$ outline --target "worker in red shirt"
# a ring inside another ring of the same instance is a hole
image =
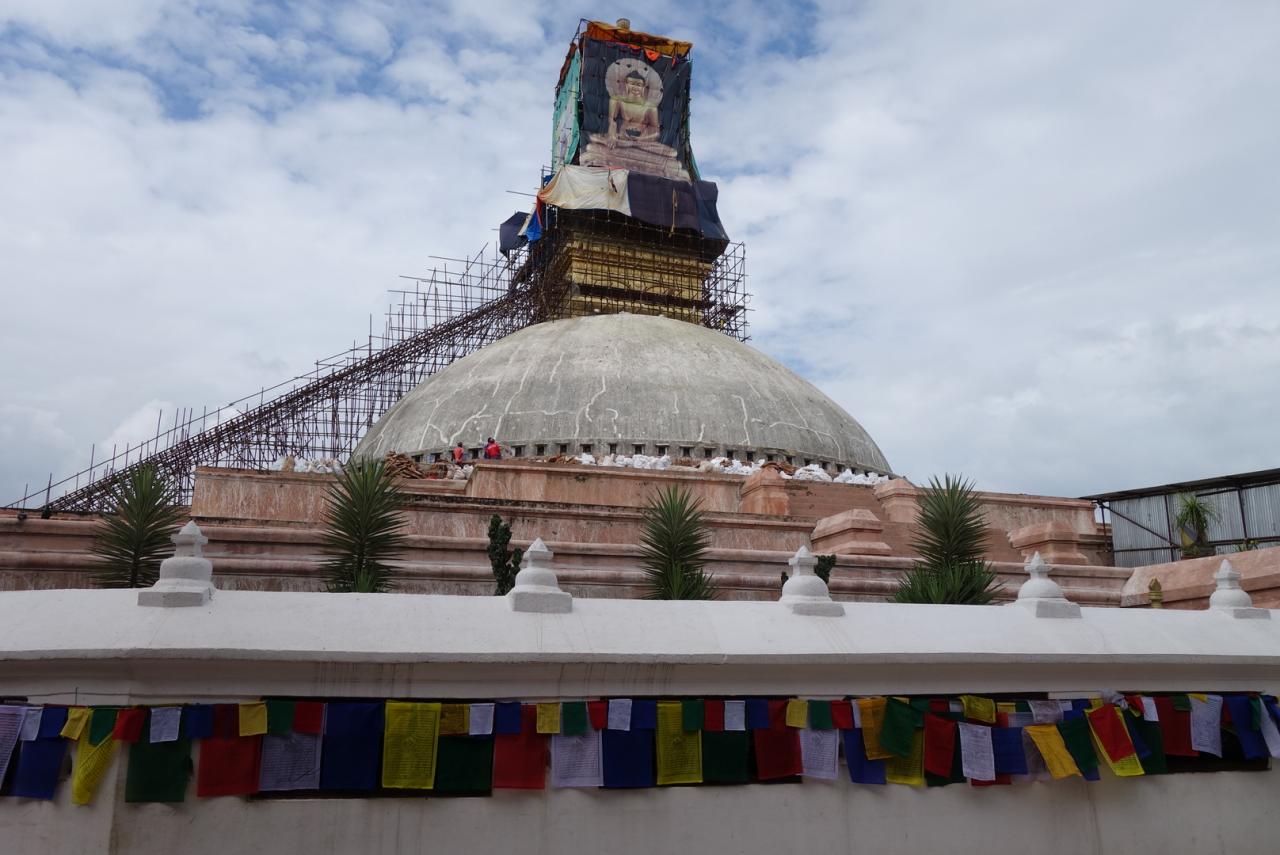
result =
[[[484,449],[484,455],[485,459],[501,459],[501,450],[499,445],[493,437],[489,437],[486,445]]]
[[[459,466],[463,465],[465,458],[465,449],[462,442],[458,442],[456,446],[452,450],[452,455],[454,463]]]

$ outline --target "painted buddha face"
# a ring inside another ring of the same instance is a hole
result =
[[[642,76],[634,72],[625,78],[625,91],[624,100],[633,103],[644,103],[647,99],[647,87],[646,82]]]

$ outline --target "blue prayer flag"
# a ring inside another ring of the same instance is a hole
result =
[[[49,800],[54,798],[68,741],[58,736],[21,743],[14,775],[11,794],[18,797]]]
[[[1125,724],[1127,732],[1134,746],[1136,754],[1140,760],[1150,758],[1151,750],[1141,735],[1137,722],[1142,713],[1136,714],[1131,710],[1122,714],[1122,719]]]
[[[995,771],[999,774],[1008,774],[1027,775],[1028,770],[1023,741],[1023,729],[1019,727],[993,727],[992,732]]]
[[[187,705],[183,714],[186,723],[187,735],[192,739],[207,739],[213,736],[213,706],[206,704]]]
[[[860,727],[850,730],[841,731],[844,738],[844,748],[851,781],[855,783],[886,785],[886,760],[870,760],[866,758],[863,736]]]
[[[508,702],[495,702],[493,729],[493,734],[517,735],[521,734],[521,725],[522,719],[521,704],[518,700]]]
[[[384,717],[384,706],[382,702],[342,703],[330,702],[327,707],[322,752],[320,789],[325,790],[373,790],[380,788],[380,771]]]
[[[1249,697],[1245,695],[1231,695],[1223,697],[1245,758],[1250,759],[1260,759],[1270,756],[1260,731],[1253,728],[1253,712]]]
[[[632,704],[631,725],[631,730],[656,730],[657,724],[657,701],[650,699],[634,699]]]
[[[747,730],[770,729],[770,719],[767,699],[753,698],[745,701],[746,724]]]
[[[68,710],[64,707],[54,707],[46,706],[42,712],[37,739],[45,739],[60,738],[61,732],[66,723],[68,716]]]
[[[650,730],[634,730],[628,731],[605,730],[601,732],[603,769],[603,786],[607,788],[638,788],[655,786],[654,735]]]

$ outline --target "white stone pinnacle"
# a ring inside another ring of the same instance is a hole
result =
[[[203,556],[202,547],[209,542],[194,521],[190,520],[170,538],[175,545],[175,554],[161,563],[157,582],[151,587],[138,592],[138,604],[145,606],[178,607],[205,605],[212,597],[215,589],[212,583],[212,562]]]
[[[1240,587],[1241,574],[1232,566],[1229,560],[1224,559],[1214,577],[1216,588],[1209,600],[1209,608],[1214,611],[1227,613],[1236,618],[1270,619],[1271,613],[1268,609],[1253,608],[1251,596]]]
[[[1081,618],[1080,606],[1066,599],[1062,590],[1058,584],[1049,578],[1052,568],[1045,563],[1037,550],[1026,563],[1025,567],[1030,577],[1020,588],[1014,604],[1030,610],[1036,617],[1053,618]]]
[[[541,539],[537,537],[524,554],[521,563],[521,569],[515,577],[515,587],[506,595],[512,611],[542,613],[569,613],[572,609],[572,596],[560,588],[552,564],[554,555]]]
[[[780,602],[793,613],[798,615],[839,616],[845,613],[843,605],[832,600],[827,585],[815,572],[817,559],[806,545],[801,545],[794,555],[788,562],[793,571],[783,586]]]

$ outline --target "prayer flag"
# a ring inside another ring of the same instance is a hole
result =
[[[197,772],[197,796],[202,797],[248,795],[258,791],[262,738],[258,736],[242,737],[214,737],[203,740],[200,745],[199,760]]]
[[[1136,754],[1136,750],[1125,726],[1119,709],[1111,704],[1105,704],[1085,713],[1094,736],[1103,749],[1109,760],[1118,762]]]
[[[438,745],[435,791],[442,794],[489,794],[493,787],[493,767],[494,739],[486,737],[476,738],[468,736],[441,736]]]
[[[808,727],[808,705],[807,701],[800,699],[789,699],[786,703],[786,712],[785,719],[787,727],[800,728]]]
[[[861,698],[856,701],[860,717],[864,743],[868,759],[886,759],[895,755],[883,748],[881,744],[881,733],[884,723],[887,701],[883,696],[872,698]]]
[[[596,730],[605,730],[608,724],[608,701],[602,700],[595,700],[587,702],[588,717],[591,727]]]
[[[919,713],[906,702],[896,697],[886,698],[886,704],[883,723],[879,738],[881,747],[891,754],[902,757],[909,756],[912,749],[912,741],[916,728]]]
[[[721,700],[706,700],[704,704],[703,727],[704,732],[721,732],[725,730],[725,702]]]
[[[192,770],[191,755],[191,743],[189,739],[175,737],[175,739],[159,742],[139,739],[130,746],[125,791],[125,802],[152,802],[175,803],[184,801]]]
[[[753,698],[745,700],[745,710],[746,726],[748,730],[766,729],[770,727],[769,701],[761,698]]]
[[[1023,731],[1021,727],[997,727],[992,730],[992,739],[996,774],[1026,775],[1029,773],[1023,738]]]
[[[914,786],[925,786],[925,781],[923,767],[923,732],[914,730],[909,754],[904,757],[892,756],[886,761],[885,776],[886,782]]]
[[[960,739],[963,774],[971,780],[985,782],[994,781],[996,776],[993,744],[991,728],[984,725],[977,725],[965,722],[957,723]]]
[[[149,741],[153,743],[163,743],[177,740],[181,729],[182,707],[157,707],[151,708],[149,716]]]
[[[1196,695],[1191,695],[1191,744],[1195,750],[1212,754],[1222,758],[1221,725],[1222,721],[1223,701],[1222,697],[1217,695]]]
[[[1158,713],[1158,708],[1153,697],[1141,696],[1140,700],[1141,704],[1141,712],[1144,719],[1149,722],[1158,722],[1159,718]]]
[[[1253,706],[1249,697],[1244,695],[1225,696],[1224,701],[1245,759],[1260,759],[1268,756],[1268,751],[1260,730],[1260,723],[1255,723]]]
[[[657,766],[657,784],[662,785],[689,783],[700,783],[702,779],[701,756],[701,731],[685,732],[683,727],[681,702],[675,701],[660,701],[657,706],[657,725],[656,744]]]
[[[467,735],[470,729],[469,716],[469,705],[456,703],[445,703],[441,705],[439,724],[439,735]]]
[[[820,730],[829,730],[834,729],[832,705],[829,700],[809,701],[809,727]]]
[[[213,709],[213,736],[220,738],[229,738],[239,736],[239,705],[232,703],[227,704],[214,704]]]
[[[724,731],[746,731],[746,705],[744,700],[725,700],[724,705]]]
[[[803,762],[798,731],[787,724],[787,701],[775,700],[767,704],[771,727],[754,731],[754,739],[757,775],[759,780],[770,780],[800,775],[803,771]]]
[[[494,734],[502,734],[513,735],[521,733],[522,707],[521,702],[499,702],[495,704],[494,723]]]
[[[385,729],[383,737],[381,783],[384,788],[411,789],[430,789],[434,787],[438,739],[441,719],[441,703],[400,702],[387,701],[385,707]]]
[[[520,727],[514,732],[502,732],[495,734],[494,743],[493,784],[495,788],[544,789],[547,759],[547,737],[536,733],[537,707],[531,704],[522,706]]]
[[[77,744],[77,750],[72,771],[72,803],[79,805],[85,805],[91,802],[114,757],[118,743],[111,737],[109,729],[98,743],[93,743],[93,722],[91,721],[89,732],[83,735]]]
[[[117,716],[119,709],[114,707],[94,707],[92,711],[89,722],[88,733],[91,744],[96,746],[109,737],[113,733]]]
[[[1168,696],[1159,696],[1154,698],[1158,713],[1158,724],[1162,738],[1165,754],[1174,756],[1198,757],[1198,752],[1192,747],[1190,731],[1190,719],[1189,704],[1186,710],[1179,709],[1172,698]]]
[[[589,723],[586,705],[584,701],[568,701],[562,703],[559,733],[566,735],[580,735],[587,732]]]
[[[491,703],[474,703],[470,705],[469,718],[469,735],[476,736],[485,736],[492,735],[494,728],[494,715],[495,705]]]
[[[608,729],[618,731],[631,731],[632,703],[631,699],[611,699],[608,703]]]
[[[561,729],[561,704],[556,702],[537,703],[537,733],[547,735],[558,734]]]
[[[1264,701],[1264,706],[1259,721],[1260,729],[1269,753],[1274,758],[1280,759],[1280,730],[1272,713],[1273,707],[1268,701]]]
[[[1041,724],[1059,722],[1062,718],[1062,709],[1058,700],[1028,700],[1027,703],[1030,708],[1034,723]]]
[[[845,754],[851,781],[855,783],[882,785],[886,783],[885,772],[885,760],[871,760],[866,757],[863,739],[863,730],[854,728],[843,731]]]
[[[630,725],[632,730],[657,730],[657,701],[652,699],[633,699]]]
[[[587,729],[582,733],[570,735],[560,734],[551,737],[551,774],[553,787],[599,787],[603,785],[602,749],[600,731]]]
[[[834,781],[838,779],[838,733],[833,729],[820,729],[805,728],[799,731],[802,760],[802,773],[805,778]]]
[[[25,715],[24,708],[19,706],[0,706],[0,782],[2,782],[18,742]]]
[[[851,730],[854,726],[852,703],[848,700],[831,701],[830,707],[833,725],[836,729],[843,730]]]
[[[320,788],[322,736],[318,734],[305,733],[293,730],[285,734],[269,733],[262,738],[259,783],[260,791],[268,792],[281,791],[316,790]]]
[[[963,707],[964,716],[969,719],[992,724],[996,724],[996,710],[995,703],[992,699],[969,695],[962,695],[961,700]]]
[[[1057,779],[1081,775],[1079,768],[1065,744],[1056,724],[1041,724],[1024,727],[1024,733],[1032,739],[1053,778]]]
[[[1162,735],[1158,722],[1146,720],[1143,715],[1126,714],[1125,722],[1137,749],[1140,739],[1143,747],[1137,752],[1145,774],[1163,774],[1167,772],[1167,764]]]
[[[286,735],[292,732],[294,728],[295,702],[288,700],[266,700],[267,733],[280,736]]]
[[[1075,763],[1076,767],[1084,774],[1097,769],[1098,759],[1092,745],[1088,723],[1083,716],[1072,718],[1066,718],[1056,725],[1063,742]]]
[[[133,707],[119,710],[112,732],[112,737],[120,742],[133,743],[140,740],[146,716],[146,709],[139,707]]]
[[[268,710],[265,702],[250,702],[238,704],[238,736],[256,736],[265,734],[268,730]]]
[[[196,704],[186,706],[184,713],[189,738],[196,740],[209,738],[213,736],[213,706],[206,704]]]
[[[380,767],[384,721],[384,704],[379,702],[331,702],[326,705],[324,732],[321,751],[321,789],[364,791],[378,789],[381,780]]]
[[[307,734],[322,735],[324,731],[324,725],[326,706],[325,702],[307,702],[299,701],[294,703],[293,722],[292,727],[295,732]]]
[[[652,731],[620,729],[608,729],[601,733],[602,748],[603,786],[607,788],[642,788],[655,786],[654,767],[654,735]]]
[[[38,738],[43,710],[42,706],[31,706],[24,709],[20,725],[19,741],[33,741]]]
[[[67,718],[60,736],[73,740],[79,739],[91,716],[91,709],[83,707],[72,707],[67,710]]]
[[[68,711],[66,707],[45,707],[40,720],[40,725],[37,735],[37,739],[43,739],[59,737],[66,724]]]
[[[685,699],[681,701],[682,713],[682,727],[686,732],[702,731],[704,722],[704,702],[699,699]]]
[[[68,742],[60,735],[49,737],[42,736],[31,742],[23,743],[19,750],[14,772],[11,795],[18,797],[49,800],[54,798]]]
[[[704,731],[702,735],[702,761],[704,782],[722,784],[743,784],[751,781],[749,763],[751,736],[744,730],[733,731],[711,732]]]
[[[926,714],[924,721],[924,750],[923,763],[925,771],[938,776],[950,778],[955,750],[956,730],[956,723],[939,715]]]

